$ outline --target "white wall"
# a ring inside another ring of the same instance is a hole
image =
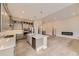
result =
[[[43,30],[46,31],[46,34],[51,35],[52,35],[53,26],[53,22],[46,21],[44,22],[43,23]]]
[[[45,29],[47,34],[51,35],[52,33],[53,28],[54,28],[54,32],[55,34],[60,36],[62,31],[73,32],[74,32],[74,36],[79,36],[79,4],[76,4],[72,5],[57,12],[53,14],[49,15],[46,17],[40,20],[44,20],[45,21],[43,29],[44,27]],[[46,21],[47,21],[47,22],[46,23]]]
[[[39,33],[42,34],[42,21],[38,20],[35,20],[34,23],[34,33],[37,34],[38,34],[38,30],[40,30]]]
[[[72,36],[79,36],[79,16],[74,16],[74,17],[67,19],[63,20],[59,20],[55,21],[54,25],[56,29],[56,35],[61,35],[62,30],[63,31],[72,32],[75,34]]]

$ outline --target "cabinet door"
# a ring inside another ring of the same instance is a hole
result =
[[[31,35],[27,35],[27,41],[31,46],[32,44],[32,36]]]
[[[38,49],[43,46],[43,38],[38,38],[36,41],[36,49]]]
[[[32,37],[32,46],[35,50],[36,48],[36,39]]]

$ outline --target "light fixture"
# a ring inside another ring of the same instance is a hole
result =
[[[40,13],[41,17],[43,17],[43,10],[41,10]]]
[[[23,18],[21,15],[20,18]]]
[[[53,19],[56,20],[58,18],[54,17]]]
[[[5,15],[7,15],[6,11],[4,14]]]
[[[41,14],[44,12],[41,10],[40,13]]]
[[[71,14],[74,16],[77,14],[74,12]]]
[[[33,20],[37,19],[36,18],[36,16],[33,16]]]
[[[2,15],[7,15],[7,13],[5,12],[1,12]]]
[[[4,12],[1,12],[2,15],[4,15]]]
[[[24,14],[24,11],[21,12]]]

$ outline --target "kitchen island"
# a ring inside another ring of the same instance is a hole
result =
[[[48,36],[40,34],[27,34],[27,42],[37,51],[41,50],[42,49],[46,49],[47,47],[47,38]]]

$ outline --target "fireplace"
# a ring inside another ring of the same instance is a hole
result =
[[[63,32],[60,34],[65,35],[72,36],[73,34],[73,32]]]

